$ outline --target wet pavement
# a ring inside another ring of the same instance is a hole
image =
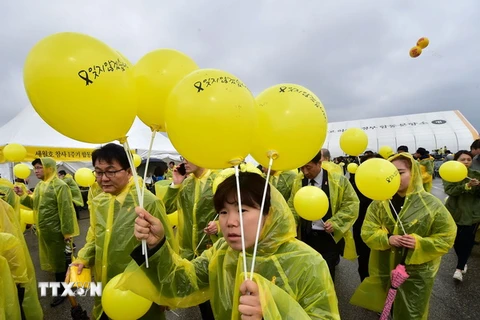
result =
[[[460,319],[480,319],[480,309],[477,304],[480,300],[480,246],[476,245],[468,262],[468,271],[463,282],[457,282],[452,279],[456,264],[456,256],[453,249],[443,257],[440,269],[437,275],[430,303],[430,310],[429,319],[441,320]],[[374,313],[349,304],[350,299],[360,281],[357,271],[357,262],[342,260],[337,268],[335,285],[339,302],[339,307],[342,319],[363,320],[378,319],[378,316]],[[70,319],[70,305],[68,301],[55,308],[50,308],[51,297],[42,297],[40,300],[44,311],[45,319]],[[36,269],[37,281],[55,281],[53,275],[40,271],[38,257],[38,246],[35,236],[28,230],[25,235]],[[195,308],[183,309],[167,312],[167,320],[182,319],[188,319],[192,320],[201,319],[199,309]],[[82,211],[79,223],[82,235],[74,240],[79,250],[85,243],[85,236],[89,223],[87,211]],[[90,316],[93,305],[93,297],[80,297],[76,299]],[[446,196],[443,192],[443,188],[439,179],[435,179],[432,193],[443,201]]]

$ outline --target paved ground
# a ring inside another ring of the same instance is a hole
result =
[[[464,277],[464,282],[456,283],[452,278],[456,263],[456,256],[453,250],[443,257],[440,270],[437,276],[430,304],[430,314],[429,319],[441,320],[460,319],[480,319],[480,309],[477,304],[480,300],[480,246],[476,246],[468,263],[468,272]],[[339,304],[342,319],[351,319],[360,320],[379,319],[376,314],[349,304],[349,299],[360,282],[356,269],[358,264],[343,259],[337,268],[336,288]],[[70,306],[68,302],[56,308],[51,308],[49,304],[52,298],[41,298],[41,303],[43,307],[46,319],[70,319]],[[27,231],[26,237],[36,269],[38,281],[54,281],[53,277],[39,269],[38,262],[38,248],[35,236]],[[183,310],[175,310],[176,315],[172,312],[167,312],[167,319],[188,319],[195,320],[201,318],[197,307]],[[75,240],[78,248],[82,247],[84,243],[84,236],[88,227],[88,212],[81,212],[80,226],[82,236]],[[87,311],[90,316],[93,305],[93,298],[83,297],[77,299]],[[442,200],[446,197],[440,182],[437,178],[434,182],[433,193]]]

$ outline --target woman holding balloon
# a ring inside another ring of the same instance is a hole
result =
[[[393,319],[427,319],[429,302],[435,278],[440,265],[441,258],[453,245],[456,229],[455,224],[451,216],[439,199],[424,190],[419,164],[408,153],[401,153],[389,158],[398,171],[384,176],[381,180],[391,182],[398,178],[399,186],[395,194],[384,197],[380,200],[375,201],[369,206],[361,232],[362,238],[371,249],[369,265],[369,277],[364,280],[357,290],[352,298],[351,303],[378,312],[382,312],[387,293],[391,286],[390,273],[400,262],[404,262],[409,278],[399,287],[393,307]],[[374,165],[376,172],[386,171],[381,164],[390,165],[386,160],[372,159],[361,165]],[[356,182],[363,193],[365,189],[358,179],[362,166],[357,169]],[[381,194],[386,189],[382,187],[376,191]],[[371,188],[375,189],[376,184],[372,184]],[[401,261],[406,253],[405,262]],[[375,160],[382,162],[378,165]]]
[[[453,278],[463,282],[463,276],[467,271],[467,261],[471,253],[474,244],[475,234],[480,222],[480,172],[470,169],[472,162],[473,156],[468,150],[460,150],[454,156],[454,160],[462,163],[468,168],[468,176],[458,182],[449,182],[444,179],[444,186],[445,192],[449,196],[446,202],[446,206],[452,215],[457,225],[457,234],[455,240],[454,248],[458,258],[457,266]]]
[[[234,169],[227,169],[220,173],[214,184],[214,203],[219,216],[220,227],[225,237],[219,240],[199,257],[191,261],[179,257],[165,240],[162,224],[147,212],[138,208],[135,229],[135,234],[138,239],[146,240],[150,249],[150,268],[145,268],[140,253],[133,251],[132,256],[140,256],[136,260],[141,265],[131,264],[125,272],[122,286],[158,303],[174,308],[194,306],[209,299],[216,319],[238,319],[240,315],[249,316],[253,319],[281,319],[294,314],[296,319],[339,319],[336,294],[325,261],[317,252],[296,239],[294,218],[281,194],[269,185],[267,190],[264,211],[260,213],[260,208],[265,180],[259,171],[242,167],[239,176],[240,192],[238,193],[235,180]],[[253,276],[250,280],[246,280],[246,275],[240,271],[243,262],[237,198],[239,193],[242,204],[245,243],[247,263],[251,264],[257,224],[261,214],[264,220],[260,238],[258,243],[257,262]],[[309,261],[309,266],[305,268],[304,261]]]

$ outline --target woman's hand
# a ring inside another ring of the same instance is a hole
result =
[[[214,235],[218,233],[218,229],[217,225],[215,221],[210,221],[207,226],[208,227],[204,228],[204,232],[210,235]]]
[[[394,247],[401,247],[402,245],[401,241],[399,240],[403,237],[399,235],[393,235],[389,237],[389,244]]]
[[[240,298],[239,305],[238,309],[241,314],[241,319],[249,319],[260,320],[263,318],[263,314],[260,302],[258,285],[254,281],[250,280],[245,280],[240,287],[240,291],[242,295]]]
[[[158,245],[163,239],[165,235],[163,225],[160,220],[153,216],[144,209],[140,207],[136,207],[135,210],[138,216],[135,221],[134,232],[135,237],[139,240],[146,240],[147,245],[151,249]]]
[[[479,180],[475,179],[471,179],[467,184],[467,186],[471,188],[471,187],[478,186],[480,184]]]
[[[403,247],[409,248],[411,249],[415,249],[416,244],[416,240],[414,236],[410,235],[402,235],[400,241]]]

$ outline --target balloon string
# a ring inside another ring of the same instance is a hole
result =
[[[196,253],[198,249],[205,238],[207,234],[208,233],[204,233],[204,234],[197,246],[195,250]],[[219,216],[219,214],[216,214],[216,215],[212,221],[216,221],[216,220]]]
[[[131,150],[127,139],[125,139],[124,143],[123,141],[123,146],[125,150],[130,166],[136,189],[139,201],[139,206],[143,208],[143,197],[142,190],[140,187],[138,180],[138,176],[134,163],[133,159],[133,155],[131,154]],[[142,254],[145,256],[146,268],[149,268],[148,256],[146,240],[142,240]]]
[[[142,193],[143,196],[145,192],[146,180],[146,179],[149,166],[151,156],[151,152],[153,147],[153,145],[157,131],[156,130],[152,130],[152,134],[151,136],[149,148],[146,161],[144,175],[143,180]],[[142,201],[144,198],[142,195]],[[142,207],[143,205],[143,201],[142,202]]]
[[[244,231],[243,216],[241,198],[240,184],[239,177],[239,164],[235,165],[235,173],[237,189],[237,198],[240,221],[241,237],[242,250],[243,260],[243,268],[245,280],[247,280],[248,279],[247,272],[246,251],[245,246],[245,238]]]
[[[260,210],[259,218],[256,233],[255,243],[254,248],[251,267],[250,280],[253,280],[253,274],[254,270],[257,251],[259,238],[260,233],[262,224],[262,220],[266,197],[266,195],[268,188],[271,171],[271,170],[273,163],[273,157],[270,157],[269,162],[269,164],[266,177],[266,181],[263,194]]]
[[[395,224],[400,224],[401,227],[404,234],[405,235],[407,234],[402,223],[396,210],[391,201],[390,199],[389,202],[397,218],[397,223]]]

